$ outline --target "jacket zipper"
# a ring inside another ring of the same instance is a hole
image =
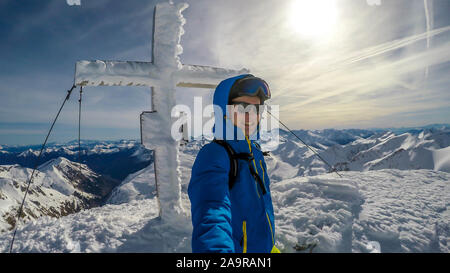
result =
[[[262,164],[262,160],[260,160],[260,165],[263,173],[262,177],[263,175],[263,184],[266,191],[267,191],[265,180],[265,175],[264,168]]]
[[[268,215],[267,211],[266,210],[266,215],[269,225],[271,233],[272,242],[272,246],[275,247],[274,240],[273,230],[272,227],[269,216]],[[262,164],[262,160],[260,160],[260,165],[263,172],[263,179],[264,187],[266,187],[264,172],[264,168]]]
[[[246,221],[243,221],[242,230],[243,228],[243,253],[247,253],[247,238],[246,225]]]
[[[272,242],[272,246],[275,246],[274,242],[274,238],[273,231],[269,216],[268,215],[267,211],[266,210],[266,214],[270,229],[271,233]]]
[[[264,195],[267,191],[264,182],[262,181],[261,180],[258,173],[256,163],[254,157],[253,160],[252,160],[254,168],[253,169],[250,165],[249,168],[253,170],[253,173],[250,171],[254,177],[255,181],[255,187],[258,197],[259,199],[260,197],[260,195],[258,189],[258,185],[260,186],[263,193]],[[246,138],[249,148],[250,153],[252,154],[251,143],[247,136],[246,137]],[[264,170],[263,171],[264,173]],[[264,177],[263,178],[264,180]]]

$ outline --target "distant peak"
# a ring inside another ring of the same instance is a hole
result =
[[[61,166],[74,165],[74,163],[64,157],[59,157],[52,159],[42,164],[37,168],[41,170],[47,169],[54,166]]]

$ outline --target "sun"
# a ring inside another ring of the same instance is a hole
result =
[[[337,13],[336,0],[294,0],[290,7],[290,25],[300,35],[312,38],[324,38],[331,35],[335,27],[337,19]]]

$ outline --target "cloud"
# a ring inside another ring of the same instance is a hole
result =
[[[450,26],[427,30],[423,2],[397,1],[393,3],[386,3],[374,9],[366,5],[351,4],[347,1],[339,1],[340,15],[334,36],[316,40],[310,39],[298,35],[288,23],[286,16],[291,13],[288,1],[232,1],[222,2],[208,9],[208,13],[202,14],[195,20],[209,22],[200,32],[196,45],[201,45],[198,51],[208,50],[214,54],[212,65],[233,68],[249,67],[252,73],[268,80],[274,94],[271,103],[280,105],[280,115],[290,126],[306,126],[301,128],[332,127],[343,125],[362,124],[370,125],[371,121],[378,122],[384,118],[386,124],[400,121],[405,111],[417,111],[418,115],[423,115],[423,111],[449,105],[450,98],[448,92],[444,87],[450,84],[448,78],[441,79],[449,70],[441,65],[449,62],[450,42]],[[426,67],[444,69],[445,72],[433,70],[426,86],[424,79]],[[440,37],[440,42],[434,43],[427,51],[426,42],[432,37]],[[190,40],[183,44],[186,53],[192,52]],[[191,10],[200,8],[192,3]],[[191,18],[187,17],[187,27]]]
[[[39,135],[43,135],[45,134],[45,130],[29,129],[0,129],[0,135]]]
[[[28,13],[15,11],[11,18],[23,17],[13,28],[5,31],[13,35],[2,44],[15,49],[10,52],[5,50],[0,55],[13,60],[6,71],[0,75],[1,86],[0,91],[0,122],[51,122],[55,115],[73,81],[75,62],[81,58],[90,59],[94,56],[101,59],[105,56],[115,56],[119,59],[134,56],[137,60],[146,48],[149,53],[152,27],[146,21],[151,21],[154,7],[151,2],[132,1],[125,3],[105,1],[84,2],[80,9],[68,8],[64,1],[54,0],[29,8]],[[134,114],[134,120],[138,120],[140,111],[150,108],[145,104],[149,100],[143,92],[149,93],[148,87],[146,91],[130,88],[102,88],[97,89],[88,87],[85,91],[84,105],[86,112],[94,115],[89,121],[94,127],[94,120],[100,126],[106,123],[110,126],[133,128],[139,128],[139,124],[132,120],[130,112]],[[78,109],[78,88],[72,92],[71,99],[67,102],[58,122],[75,123]],[[64,28],[64,33],[55,32],[46,39],[37,38],[33,30],[38,27],[45,32]],[[143,36],[148,38],[148,43],[142,43],[136,46],[136,40]],[[105,45],[110,37],[115,39],[115,44]],[[116,111],[121,114],[112,113],[109,117],[115,119],[108,119],[105,113]],[[88,112],[91,105],[95,107],[95,111]],[[14,41],[18,38],[22,39],[19,45]],[[104,122],[95,116],[106,118]],[[121,46],[128,49],[121,51]],[[127,6],[121,10],[120,5]],[[98,56],[96,52],[102,52]]]

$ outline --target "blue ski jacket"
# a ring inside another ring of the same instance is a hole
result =
[[[223,81],[218,85],[214,93],[213,104],[219,106],[222,111],[215,110],[215,122],[213,130],[216,139],[225,139],[237,153],[253,153],[254,159],[250,162],[243,160],[238,160],[238,175],[235,183],[230,191],[229,186],[230,159],[225,148],[215,142],[211,142],[203,146],[197,156],[193,166],[188,192],[191,203],[191,212],[193,228],[192,239],[192,252],[233,252],[237,253],[256,252],[260,253],[279,252],[275,245],[275,225],[273,208],[270,190],[270,182],[262,151],[256,147],[253,139],[254,135],[249,138],[244,137],[242,130],[236,126],[227,118],[228,112],[226,107],[231,86],[234,81],[246,75],[241,75]],[[266,190],[266,194],[263,194],[262,189],[250,172],[251,166],[260,177]],[[234,133],[234,138],[230,139],[225,137],[230,131]],[[254,134],[259,138],[259,126]],[[243,138],[238,139],[239,133]]]

